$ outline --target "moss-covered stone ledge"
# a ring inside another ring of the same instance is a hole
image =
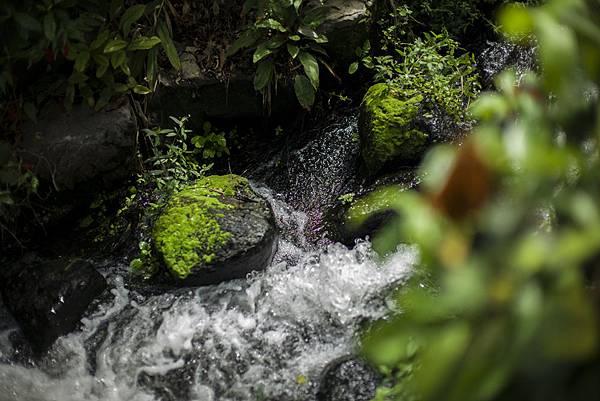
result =
[[[421,130],[416,123],[421,113],[423,99],[422,95],[407,96],[388,84],[380,83],[372,86],[366,93],[362,104],[359,121],[359,128],[361,139],[361,159],[364,175],[369,176],[374,176],[382,169],[385,164],[394,161],[400,164],[413,162],[419,159],[425,150],[428,143],[428,133]]]
[[[173,196],[155,223],[152,234],[156,252],[177,285],[206,285],[243,277],[252,271],[264,269],[271,261],[276,245],[276,229],[271,208],[266,201],[253,190],[245,178],[235,175],[207,176],[184,188]]]

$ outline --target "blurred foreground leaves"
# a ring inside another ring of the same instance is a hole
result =
[[[507,6],[499,18],[509,39],[536,44],[540,55],[541,76],[525,75],[519,82],[510,70],[497,77],[497,92],[484,95],[471,107],[479,125],[461,147],[442,145],[430,150],[421,167],[424,179],[420,193],[387,191],[385,204],[400,215],[373,243],[382,254],[394,251],[399,243],[417,243],[421,250],[421,267],[409,285],[397,291],[396,298],[401,313],[378,322],[364,334],[363,352],[390,377],[388,385],[379,389],[377,400],[555,400],[600,399],[597,383],[600,361],[598,355],[600,251],[600,159],[597,151],[600,134],[598,87],[600,80],[600,0],[552,0],[540,7]],[[435,283],[431,286],[422,285],[423,276]],[[357,212],[356,220],[366,218]]]

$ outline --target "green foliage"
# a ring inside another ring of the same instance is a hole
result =
[[[151,156],[143,163],[148,167],[148,171],[140,178],[144,181],[155,183],[159,190],[170,192],[179,188],[184,184],[192,180],[202,178],[205,172],[211,168],[212,164],[200,165],[199,160],[208,160],[229,153],[226,144],[226,140],[223,133],[218,134],[212,131],[212,126],[207,121],[204,125],[204,135],[189,136],[193,132],[185,127],[190,116],[180,118],[170,117],[175,125],[170,129],[156,128],[143,130],[149,143]]]
[[[586,275],[599,277],[597,259],[600,252],[600,185],[598,147],[600,136],[600,107],[591,94],[600,83],[600,33],[599,0],[553,0],[538,9],[510,7],[500,17],[508,33],[518,40],[529,40],[533,34],[539,46],[543,76],[527,75],[518,86],[513,72],[506,72],[496,79],[499,92],[483,96],[471,107],[480,124],[462,147],[439,146],[431,150],[421,167],[425,177],[420,193],[388,190],[386,204],[394,208],[401,217],[377,238],[373,245],[384,254],[395,249],[400,242],[416,243],[420,248],[421,264],[417,278],[395,294],[400,313],[376,324],[364,335],[363,348],[366,355],[388,375],[391,387],[379,389],[377,400],[441,400],[590,399],[589,391],[597,392],[599,310],[597,284],[586,282]],[[429,275],[434,285],[424,286],[419,275]],[[407,365],[415,367],[409,375],[401,375]]]
[[[228,54],[231,55],[246,47],[253,50],[253,62],[256,66],[254,85],[255,89],[263,94],[263,98],[268,103],[280,77],[293,77],[294,87],[297,98],[302,107],[308,110],[312,107],[319,86],[320,64],[331,70],[323,57],[327,55],[321,44],[326,43],[328,38],[318,32],[318,28],[325,20],[329,9],[320,2],[311,2],[304,0],[246,0],[245,9],[254,12],[256,20],[247,27],[229,49]]]
[[[413,42],[408,44],[396,42],[390,50],[391,54],[372,57],[367,55],[362,58],[363,65],[375,71],[374,81],[379,82],[384,82],[394,87],[397,92],[401,92],[406,99],[421,94],[429,107],[440,106],[451,116],[460,121],[466,118],[466,107],[479,93],[480,87],[473,54],[467,53],[460,54],[459,44],[445,33],[440,34],[430,33],[425,33],[422,38],[418,38]],[[362,55],[367,54],[371,46],[366,43],[360,51]]]
[[[158,44],[164,50],[168,59],[175,68],[180,68],[180,62],[171,38],[170,20],[167,14],[167,0],[157,0],[144,4],[134,4],[127,7],[124,0],[101,0],[91,1],[51,0],[38,1],[26,0],[21,2],[11,1],[3,3],[0,7],[0,36],[7,39],[0,53],[0,93],[5,93],[9,88],[19,85],[19,79],[24,79],[24,73],[8,67],[22,65],[26,70],[45,63],[51,66],[57,66],[56,73],[70,69],[70,75],[53,86],[56,93],[51,94],[64,96],[66,105],[72,104],[76,96],[81,96],[91,108],[102,109],[113,96],[131,92],[144,95],[153,91],[158,71]],[[38,103],[44,99],[36,99]]]
[[[356,195],[355,193],[348,193],[341,195],[338,197],[338,201],[339,201],[344,205],[349,205],[353,203]]]

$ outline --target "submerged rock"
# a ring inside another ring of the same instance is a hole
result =
[[[172,197],[165,209],[157,220],[152,233],[156,250],[177,284],[194,286],[215,284],[225,281],[244,277],[250,272],[264,269],[270,262],[275,251],[277,234],[272,211],[268,203],[253,191],[245,178],[235,175],[206,177],[185,188]]]
[[[417,124],[421,111],[422,95],[418,95],[408,98],[403,98],[390,86],[384,83],[374,84],[367,92],[362,103],[359,122],[359,130],[361,138],[361,154],[365,175],[372,176],[379,172],[385,164],[394,161],[404,164],[417,161],[421,157],[427,146],[429,135]]]
[[[354,357],[345,357],[330,363],[325,369],[322,375],[317,397],[317,401],[369,401],[373,399],[377,388],[381,381],[381,377],[378,372],[364,361]]]
[[[35,174],[60,190],[71,190],[83,184],[93,185],[96,190],[99,183],[110,185],[118,183],[123,179],[129,177],[132,171],[135,152],[135,141],[137,130],[136,118],[129,102],[125,101],[119,105],[97,112],[83,105],[75,105],[71,111],[64,111],[60,105],[54,103],[42,109],[37,123],[25,124],[20,154],[25,163],[31,165]]]
[[[527,71],[537,71],[537,51],[535,47],[530,47],[516,44],[506,41],[488,41],[486,47],[481,53],[478,58],[478,64],[480,69],[482,81],[485,88],[493,88],[495,77],[501,72],[512,67],[517,74],[519,81]]]
[[[21,327],[25,336],[36,351],[42,352],[49,348],[57,338],[74,330],[77,326],[88,306],[106,288],[106,282],[103,276],[97,272],[91,263],[80,259],[69,261],[59,259],[49,261],[40,259],[30,262],[23,262],[10,268],[0,287],[5,304]]]

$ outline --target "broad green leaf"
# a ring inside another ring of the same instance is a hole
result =
[[[168,30],[165,24],[161,21],[158,25],[157,29],[157,33],[161,41],[162,46],[172,66],[177,70],[181,70],[181,62],[178,54],[174,44],[172,40]]]
[[[274,73],[274,64],[272,59],[267,59],[259,62],[257,68],[254,81],[254,86],[257,91],[262,91],[267,88],[270,82],[272,81]]]
[[[114,69],[116,69],[120,67],[126,60],[126,55],[125,51],[121,50],[112,54],[111,59],[111,64]]]
[[[56,28],[56,22],[53,13],[49,13],[45,15],[44,20],[44,33],[47,39],[51,41],[54,40],[55,36]]]
[[[258,28],[266,28],[276,30],[280,32],[287,32],[287,30],[280,22],[276,20],[271,18],[267,18],[256,23],[254,26]]]
[[[253,56],[253,63],[255,64],[264,58],[274,52],[273,51],[273,50],[267,47],[266,43],[261,43],[257,48],[254,53]]]
[[[27,13],[15,12],[13,15],[17,23],[22,27],[27,30],[32,31],[41,31],[42,27],[40,22]]]
[[[348,73],[351,75],[355,73],[358,69],[359,68],[359,64],[358,62],[354,62],[349,66],[348,71]]]
[[[151,49],[148,54],[147,57],[146,75],[146,79],[151,88],[153,87],[156,76],[157,70],[157,49]]]
[[[302,20],[302,24],[309,27],[313,28],[317,28],[319,26],[325,21],[330,9],[329,7],[317,6],[306,12]]]
[[[109,60],[107,56],[103,55],[94,55],[93,58],[96,63],[98,67],[96,71],[96,76],[97,78],[101,78],[105,73],[109,65]]]
[[[298,28],[297,32],[306,37],[311,39],[316,40],[319,36],[315,30],[307,26],[302,26]]]
[[[310,110],[314,103],[315,97],[315,89],[307,77],[302,74],[296,74],[294,81],[294,88],[296,96],[299,102],[304,109]]]
[[[108,42],[104,48],[104,53],[111,53],[119,51],[123,49],[127,46],[127,42],[121,39],[113,39]]]
[[[299,51],[299,47],[293,44],[289,43],[287,45],[287,49],[290,56],[294,59],[298,56]]]
[[[134,5],[130,7],[125,11],[121,17],[120,22],[120,26],[123,31],[124,36],[127,37],[131,28],[131,25],[140,19],[143,15],[145,11],[146,6],[142,4],[137,4],[139,5]]]
[[[305,51],[301,51],[299,54],[299,59],[303,67],[307,77],[308,77],[315,90],[319,88],[319,68],[318,63],[315,57],[311,54]]]
[[[94,50],[98,49],[104,45],[109,38],[110,34],[109,30],[107,29],[103,29],[98,35],[90,44],[90,50]]]
[[[265,42],[265,46],[273,50],[277,49],[287,42],[287,38],[285,36],[279,35],[272,37],[272,38]]]
[[[289,39],[296,42],[301,40],[301,37],[298,35],[291,35],[290,34]]]
[[[79,53],[75,60],[74,69],[79,72],[83,72],[87,66],[90,56],[89,52],[85,51]]]
[[[137,85],[133,87],[133,92],[137,94],[145,95],[152,92],[150,89],[142,85],[138,85],[140,84]]]
[[[151,49],[162,41],[156,36],[148,37],[142,36],[133,40],[127,49],[131,51],[138,50],[147,50]]]

